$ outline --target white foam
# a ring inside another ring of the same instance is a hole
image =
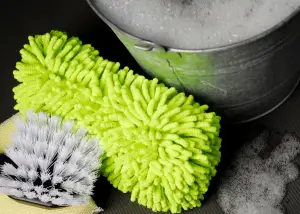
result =
[[[207,48],[226,45],[244,40],[259,34],[271,28],[294,12],[300,5],[300,0],[94,0],[100,12],[112,22],[127,32],[138,37],[158,43],[169,47],[190,49]]]
[[[274,150],[267,159],[262,159],[258,154],[265,149],[267,133],[264,133],[255,140],[241,149],[233,162],[233,169],[227,171],[225,176],[222,180],[218,194],[218,203],[226,214],[283,214],[281,204],[286,192],[286,185],[297,178],[298,174],[298,168],[291,162],[300,152],[300,143],[297,139],[290,135],[285,135],[280,144]]]

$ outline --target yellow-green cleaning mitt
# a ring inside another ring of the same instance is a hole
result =
[[[22,60],[17,63],[14,75],[21,84],[13,89],[17,103],[15,108],[23,114],[27,109],[32,109],[58,115],[68,120],[75,120],[81,126],[87,129],[89,133],[101,138],[101,144],[105,152],[101,171],[115,187],[124,192],[132,192],[131,199],[155,211],[170,211],[176,213],[202,205],[200,201],[207,190],[211,179],[216,173],[215,166],[220,162],[220,153],[221,139],[219,138],[220,118],[213,112],[207,112],[208,106],[194,102],[192,95],[186,97],[184,93],[177,93],[176,88],[168,88],[163,84],[159,84],[157,79],[149,80],[133,72],[127,67],[119,70],[120,64],[104,60],[91,45],[82,45],[81,41],[75,37],[68,38],[64,32],[53,31],[43,35],[29,36],[29,43],[21,50]]]

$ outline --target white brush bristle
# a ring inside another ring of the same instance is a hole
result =
[[[15,164],[6,163],[1,167],[0,182],[0,193],[6,194],[18,197],[26,197],[30,199],[37,199],[43,202],[50,203],[57,205],[76,205],[87,204],[92,193],[94,183],[98,175],[97,170],[101,167],[100,158],[103,153],[96,138],[89,139],[85,130],[80,127],[76,133],[73,133],[74,122],[70,121],[63,124],[61,118],[54,116],[50,116],[44,113],[36,113],[29,111],[24,122],[19,117],[16,121],[17,131],[12,135],[13,146],[6,151],[6,154]]]

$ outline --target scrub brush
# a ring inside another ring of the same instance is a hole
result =
[[[51,116],[44,113],[36,113],[29,111],[24,122],[19,117],[16,121],[16,126],[17,130],[12,137],[13,144],[6,152],[6,156],[11,160],[2,165],[0,176],[0,193],[6,194],[17,199],[40,204],[47,206],[58,206],[79,205],[88,204],[93,191],[94,183],[97,178],[100,166],[99,157],[103,154],[97,140],[93,138],[89,138],[84,129],[80,128],[74,134],[74,122],[65,122],[63,125],[60,118],[55,116]]]
[[[100,143],[104,150],[103,163],[101,171],[114,187],[124,192],[132,192],[131,199],[155,211],[170,211],[174,213],[200,206],[209,185],[211,179],[216,173],[216,167],[220,160],[221,139],[219,138],[220,122],[220,117],[213,112],[208,112],[208,106],[195,102],[192,95],[187,96],[183,93],[178,93],[175,88],[169,88],[155,79],[149,80],[142,76],[134,73],[127,67],[120,69],[120,64],[108,61],[99,56],[99,52],[90,45],[83,45],[81,41],[75,37],[68,38],[65,33],[58,31],[53,31],[43,35],[29,36],[29,42],[21,51],[22,59],[16,66],[14,76],[21,84],[13,89],[17,103],[15,108],[22,113],[28,109],[32,109],[58,115],[67,120],[75,120],[77,124],[85,128],[89,133],[101,139]]]

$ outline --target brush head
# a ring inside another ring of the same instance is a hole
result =
[[[6,152],[6,156],[11,159],[12,163],[6,163],[1,167],[0,182],[0,193],[7,194],[18,198],[37,199],[46,204],[50,204],[62,206],[67,205],[80,205],[88,203],[92,194],[94,183],[98,176],[98,170],[100,167],[99,159],[103,153],[96,138],[89,138],[84,129],[80,128],[74,133],[74,123],[70,121],[63,123],[59,117],[48,115],[44,113],[36,113],[29,111],[24,122],[19,117],[16,121],[16,126],[17,130],[12,137],[13,144]]]

